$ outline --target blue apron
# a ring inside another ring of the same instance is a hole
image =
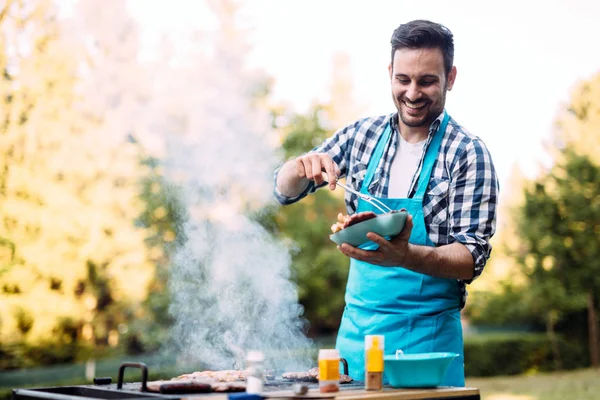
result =
[[[454,359],[449,367],[443,382],[444,386],[464,386],[464,367],[462,326],[460,318],[460,289],[457,279],[436,278],[400,267],[383,267],[351,259],[345,298],[346,305],[338,334],[336,347],[348,362],[350,375],[357,380],[364,380],[364,335],[379,334],[385,336],[385,355],[393,355],[399,348],[405,353],[438,352],[453,352],[461,355]],[[423,214],[423,199],[450,116],[445,112],[444,118],[426,151],[415,195],[411,198],[378,198],[393,210],[404,208],[412,215],[414,224],[410,238],[412,244],[434,246],[428,237]],[[361,192],[367,194],[376,169],[392,132],[388,123],[369,162]],[[381,212],[368,203],[359,199],[357,212],[371,211],[380,214]],[[375,249],[377,245],[371,242],[360,247],[364,249]]]

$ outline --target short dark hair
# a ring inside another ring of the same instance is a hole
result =
[[[446,77],[448,75],[453,65],[454,49],[453,35],[451,31],[443,25],[426,20],[415,20],[400,25],[393,33],[391,40],[391,58],[393,63],[395,52],[400,49],[407,48],[413,49],[428,48],[439,48],[443,54]]]

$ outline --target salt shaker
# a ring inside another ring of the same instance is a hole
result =
[[[246,392],[249,394],[258,394],[262,393],[263,389],[264,377],[264,354],[259,351],[249,351],[247,355],[246,384]]]

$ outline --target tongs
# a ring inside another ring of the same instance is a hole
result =
[[[351,193],[356,195],[360,198],[369,203],[384,213],[391,212],[394,211],[379,200],[366,194],[357,191],[344,184],[340,183],[336,176],[335,181],[336,185],[341,187],[345,190]],[[327,173],[322,173],[323,177],[328,183],[329,181]]]

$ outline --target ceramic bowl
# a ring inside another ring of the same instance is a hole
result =
[[[370,241],[366,235],[369,232],[373,232],[383,237],[389,238],[394,236],[401,232],[404,226],[408,213],[405,211],[394,211],[383,214],[377,215],[377,217],[357,223],[339,231],[334,234],[330,235],[331,240],[337,244],[347,243],[353,246],[357,247]]]

